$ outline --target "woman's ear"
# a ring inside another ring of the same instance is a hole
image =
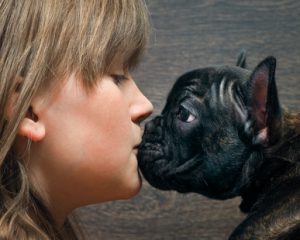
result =
[[[27,111],[27,112],[24,118],[19,125],[17,135],[25,137],[33,141],[38,141],[42,140],[45,136],[45,128],[44,124],[40,121],[39,117],[39,113],[35,111],[37,109],[36,105],[38,105],[38,100],[37,99],[33,99],[31,105]],[[10,119],[12,117],[14,110],[14,106],[17,101],[23,81],[23,78],[19,77],[15,79],[15,87],[12,95],[10,96],[9,101],[7,105],[5,115],[6,113],[6,119]]]
[[[31,105],[27,112],[25,117],[24,118],[21,122],[19,126],[18,133],[19,136],[22,136],[27,138],[35,142],[40,141],[45,138],[45,127],[43,123],[40,120],[38,116],[39,115],[34,112],[34,109]]]

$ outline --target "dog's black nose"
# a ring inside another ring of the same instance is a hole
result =
[[[163,123],[163,118],[160,116],[158,116],[156,117],[150,121],[146,123],[145,128],[145,132],[149,133],[153,133],[157,131],[160,131]]]
[[[157,116],[154,120],[155,124],[160,127],[164,126],[163,125],[163,117],[161,116]]]
[[[145,132],[151,132],[153,128],[154,124],[153,125],[153,120],[150,121],[145,124]]]

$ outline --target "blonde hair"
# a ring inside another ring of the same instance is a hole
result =
[[[22,1],[16,0],[0,0],[0,130],[1,134],[0,139],[0,239],[64,239],[68,238],[76,239],[74,230],[68,220],[62,230],[56,227],[50,213],[34,190],[27,175],[27,169],[21,157],[15,154],[12,147],[21,121],[30,107],[33,96],[42,90],[58,86],[68,76],[74,73],[82,80],[88,90],[96,84],[99,77],[109,72],[114,62],[122,60],[124,71],[135,67],[146,46],[149,31],[148,13],[143,0],[29,0]],[[13,114],[7,117],[7,108],[10,103],[12,96],[17,90],[18,94],[17,100],[13,104]],[[19,85],[18,79],[22,79]]]

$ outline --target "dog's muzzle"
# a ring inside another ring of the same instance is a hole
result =
[[[162,116],[157,116],[157,117],[147,123],[146,123],[144,132],[142,142],[139,147],[138,156],[137,154],[139,167],[143,175],[150,184],[157,188],[165,190],[169,188],[164,184],[165,180],[163,179],[164,173],[167,169],[167,165],[168,161],[166,159],[166,147],[164,136],[164,121]]]

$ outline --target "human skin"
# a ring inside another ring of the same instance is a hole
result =
[[[129,73],[124,77],[124,72],[117,68],[112,73],[122,76],[123,80],[118,84],[112,75],[104,75],[92,90],[87,91],[81,80],[74,74],[69,77],[61,88],[54,94],[45,93],[39,94],[33,99],[31,107],[32,113],[27,115],[20,125],[16,145],[19,152],[24,151],[28,138],[33,141],[27,156],[29,176],[34,187],[41,196],[58,224],[63,224],[67,216],[73,209],[85,205],[119,199],[127,199],[137,194],[141,187],[141,179],[138,172],[137,159],[137,146],[141,141],[140,122],[152,113],[154,107],[138,88]]]

